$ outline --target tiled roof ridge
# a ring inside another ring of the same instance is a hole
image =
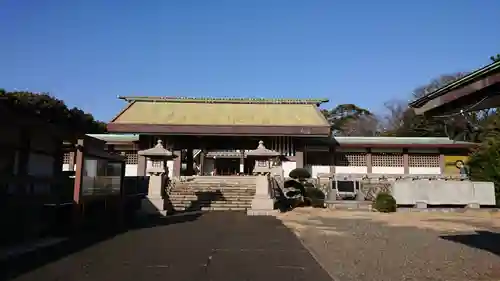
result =
[[[138,101],[165,102],[176,102],[183,103],[181,102],[189,103],[187,102],[196,103],[232,103],[255,104],[320,104],[325,103],[329,101],[328,99],[312,99],[290,98],[248,98],[226,97],[212,97],[208,98],[200,97],[187,97],[165,96],[122,96],[118,97],[129,102]]]

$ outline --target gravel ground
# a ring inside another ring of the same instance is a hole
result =
[[[286,213],[279,216],[301,239],[327,271],[338,281],[367,281],[436,280],[451,281],[500,280],[500,216],[482,213],[477,216],[468,214],[433,214],[429,213],[387,214],[305,209]]]

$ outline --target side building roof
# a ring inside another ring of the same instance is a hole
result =
[[[335,137],[333,140],[341,147],[360,147],[383,148],[399,147],[400,148],[466,148],[475,146],[475,143],[460,141],[454,141],[444,137]]]
[[[409,103],[409,106],[418,114],[434,115],[459,111],[462,109],[467,110],[477,110],[500,106],[500,61],[492,63],[446,85],[424,96]]]
[[[478,144],[469,142],[459,141],[454,141],[444,137],[337,137],[328,139],[320,138],[316,139],[311,142],[314,145],[330,145],[348,148],[419,148],[423,149],[428,148],[471,148]],[[87,134],[89,136],[112,143],[116,142],[131,143],[139,140],[139,134]]]

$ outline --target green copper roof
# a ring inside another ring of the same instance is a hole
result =
[[[135,101],[142,101],[165,102],[194,103],[224,103],[267,104],[318,104],[325,103],[329,101],[328,99],[289,99],[279,98],[275,99],[265,98],[235,98],[227,97],[229,98],[207,97],[178,97],[168,96],[164,97],[158,96],[120,96],[119,98],[130,102]]]
[[[202,126],[218,125],[219,126],[243,126],[247,125],[258,126],[318,126],[329,127],[328,123],[315,104],[303,103],[264,103],[238,102],[234,103],[224,102],[172,102],[169,98],[160,102],[154,101],[133,101],[118,115],[110,122],[116,124],[146,124],[167,125]]]

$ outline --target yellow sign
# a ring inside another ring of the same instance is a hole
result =
[[[461,156],[455,155],[446,155],[444,156],[445,162],[445,166],[444,173],[452,175],[453,174],[460,174],[460,170],[458,166],[459,166],[461,162],[466,164],[468,160],[468,156],[460,155]]]

